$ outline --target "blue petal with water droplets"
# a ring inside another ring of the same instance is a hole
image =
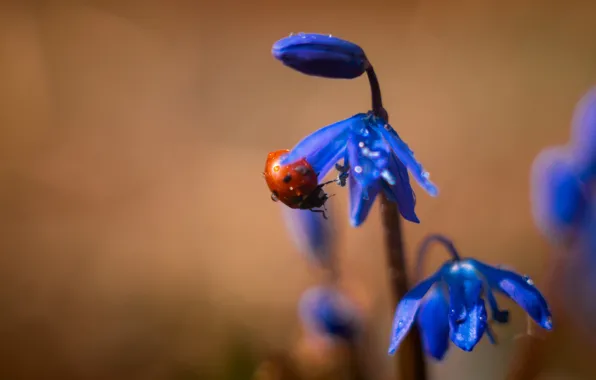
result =
[[[351,133],[351,128],[355,126],[357,128],[364,125],[363,121],[366,114],[357,114],[349,118],[332,124],[315,131],[306,137],[295,145],[288,154],[280,158],[280,164],[283,165],[289,164],[305,158],[317,173],[319,173],[319,179],[323,178],[340,158],[343,157],[349,137]]]
[[[379,118],[375,118],[376,128],[391,147],[391,148],[401,162],[404,163],[416,180],[420,185],[430,196],[438,196],[438,189],[428,178],[428,174],[414,156],[413,152],[392,127]]]
[[[551,313],[545,298],[529,279],[511,271],[495,268],[472,258],[467,260],[480,272],[484,275],[492,288],[497,290],[509,297],[524,309],[533,320],[546,330],[551,330],[553,326],[552,324]]]
[[[272,55],[285,65],[307,75],[336,79],[351,79],[361,76],[369,65],[368,61],[361,47],[351,42],[333,36],[313,33],[299,33],[281,39],[272,46]]]
[[[394,317],[391,338],[388,352],[391,356],[394,354],[410,329],[415,320],[417,312],[424,297],[432,286],[442,277],[443,266],[431,276],[421,282],[411,289],[400,301],[396,309]]]
[[[467,304],[467,314],[465,320],[457,323],[450,321],[451,331],[451,340],[455,345],[465,351],[471,351],[481,339],[487,327],[487,313],[484,300],[482,298],[482,282],[478,281],[470,283],[467,293],[469,298]]]
[[[383,188],[389,200],[397,203],[400,213],[404,219],[414,223],[421,223],[415,212],[416,199],[415,194],[411,186],[407,169],[403,163],[402,164],[392,152],[388,167],[389,172],[395,176],[395,183],[392,185],[383,180]]]
[[[348,178],[350,198],[350,222],[353,227],[358,227],[365,221],[380,189],[380,182],[375,182],[365,189],[351,174]]]
[[[352,128],[352,134],[348,142],[347,152],[351,166],[350,175],[360,183],[363,188],[367,188],[371,183],[379,181],[383,172],[387,169],[389,160],[389,148],[381,137],[378,132],[371,128],[366,127],[359,130]]]
[[[449,342],[450,325],[448,320],[449,306],[440,284],[435,284],[426,296],[425,299],[418,312],[417,321],[420,328],[421,338],[424,349],[427,354],[439,361],[443,359],[448,348]]]

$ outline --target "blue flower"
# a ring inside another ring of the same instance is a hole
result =
[[[416,198],[409,180],[408,169],[419,184],[432,196],[436,196],[438,192],[437,187],[428,179],[429,175],[415,158],[413,152],[392,127],[381,118],[369,113],[358,113],[349,118],[327,126],[316,131],[302,140],[285,156],[280,160],[281,164],[289,164],[305,157],[319,176],[320,181],[342,158],[344,168],[349,171],[350,205],[350,221],[353,226],[359,226],[366,218],[377,194],[382,191],[388,199],[398,204],[401,215],[408,221],[420,223],[415,211]]]
[[[278,41],[273,45],[272,52],[273,56],[287,66],[307,75],[338,79],[353,79],[363,74],[369,65],[368,61],[362,48],[351,42],[329,35],[310,33],[297,33]]]
[[[576,163],[573,150],[556,147],[543,150],[536,158],[532,166],[531,181],[531,200],[533,216],[536,224],[543,234],[552,241],[563,241],[574,233],[578,228],[584,224],[589,214],[589,206],[591,199],[587,184],[581,177],[582,167]]]
[[[418,323],[424,348],[427,354],[438,360],[442,359],[447,351],[450,339],[457,347],[470,352],[486,332],[490,340],[494,344],[494,337],[488,323],[485,298],[490,307],[492,320],[499,323],[507,323],[509,312],[499,309],[494,292],[504,294],[521,306],[536,323],[546,330],[552,330],[551,314],[546,301],[530,279],[508,270],[493,267],[471,258],[461,259],[451,241],[440,235],[431,235],[425,239],[419,251],[420,256],[425,253],[430,243],[440,242],[450,251],[452,259],[441,266],[439,270],[410,290],[398,304],[394,319],[389,354],[394,354],[414,323]]]
[[[582,168],[581,175],[582,179],[596,179],[596,87],[594,87],[583,96],[576,107],[573,118],[571,136],[571,147],[574,157],[578,164]]]
[[[351,340],[355,338],[359,332],[361,327],[361,318],[356,307],[349,298],[334,288],[328,287],[315,287],[306,291],[301,298],[299,305],[299,313],[302,320],[310,331],[327,337]]]
[[[333,264],[333,244],[334,236],[333,225],[315,213],[308,210],[292,209],[288,207],[281,207],[287,229],[292,240],[301,253],[307,256],[307,258],[316,263],[323,266],[329,266]]]

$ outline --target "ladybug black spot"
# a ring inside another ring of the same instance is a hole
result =
[[[283,178],[283,182],[285,183],[289,183],[292,179],[292,176],[289,174],[288,174]]]

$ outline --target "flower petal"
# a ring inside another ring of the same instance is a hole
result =
[[[533,320],[546,330],[552,330],[552,322],[551,313],[546,301],[540,292],[533,284],[532,280],[510,271],[496,268],[483,263],[477,260],[469,259],[469,262],[473,264],[486,278],[492,288],[495,289],[508,296],[524,309]]]
[[[596,146],[596,86],[584,95],[576,107],[573,118],[572,127],[571,139],[573,146],[574,154],[585,168],[588,173],[592,177],[596,175],[596,151],[593,146]]]
[[[470,290],[470,296],[474,298],[472,302],[468,307],[468,312],[465,320],[460,323],[455,323],[451,322],[451,339],[455,345],[465,351],[472,351],[475,346],[479,342],[487,328],[487,313],[484,300],[481,298],[482,288],[482,282],[475,282]]]
[[[404,219],[414,223],[421,223],[415,212],[416,199],[415,194],[411,186],[407,169],[403,163],[397,159],[396,155],[392,154],[391,155],[388,168],[389,172],[395,176],[395,183],[391,185],[387,181],[383,181],[383,188],[389,200],[397,203],[399,208],[400,213]]]
[[[329,35],[310,33],[297,33],[278,41],[273,45],[272,52],[273,56],[287,66],[307,75],[338,79],[352,79],[358,77],[364,73],[369,64],[364,52],[361,47],[351,42]]]
[[[364,125],[363,120],[366,114],[357,114],[349,118],[324,127],[312,133],[296,144],[289,153],[280,159],[280,165],[287,165],[303,158],[305,158],[319,175],[319,179],[322,179],[339,159],[343,156],[350,134],[352,126]]]
[[[360,316],[355,305],[347,296],[333,288],[327,287],[315,287],[304,292],[299,304],[299,313],[306,326],[315,332],[337,338],[352,339],[358,332],[360,324]]]
[[[429,175],[422,166],[416,159],[413,152],[392,127],[381,119],[377,118],[376,124],[376,128],[391,147],[391,148],[401,162],[407,167],[421,187],[431,196],[438,196],[438,188],[428,179]]]
[[[282,205],[281,208],[288,232],[292,240],[300,252],[307,256],[311,260],[321,265],[329,265],[332,259],[334,233],[330,219],[326,221],[320,214],[314,213],[309,210],[293,209]]]
[[[364,222],[371,208],[380,189],[380,183],[378,182],[374,183],[366,189],[351,175],[348,178],[350,190],[350,222],[353,227],[358,227]]]
[[[589,197],[586,184],[581,181],[571,161],[573,153],[561,148],[551,148],[543,151],[537,156],[532,166],[531,183],[531,195],[533,215],[536,223],[543,233],[552,240],[566,236],[571,228],[578,226],[584,219]]]
[[[423,298],[431,287],[441,278],[443,267],[431,276],[421,282],[411,289],[400,301],[396,309],[393,325],[389,350],[388,351],[390,355],[394,354],[401,343],[409,331],[416,317],[418,310]]]
[[[393,177],[388,171],[388,167],[390,156],[390,147],[381,136],[375,128],[367,126],[361,128],[352,128],[352,133],[348,143],[348,154],[351,167],[351,175],[366,189],[370,184],[379,180],[383,174]]]
[[[426,297],[418,312],[417,321],[420,327],[421,338],[424,349],[427,354],[439,361],[443,359],[448,348],[450,327],[448,318],[449,306],[441,285],[435,284]]]

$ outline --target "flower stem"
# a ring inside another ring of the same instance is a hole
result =
[[[401,218],[397,204],[388,200],[385,196],[381,194],[381,212],[390,282],[393,299],[394,311],[399,302],[408,291],[408,283],[401,224]],[[424,356],[419,331],[415,325],[401,345],[396,355],[398,367],[398,379],[405,380],[426,380],[427,376]],[[388,113],[383,107],[380,86],[372,65],[368,67],[367,72],[372,94],[372,110],[374,114],[388,122]]]

